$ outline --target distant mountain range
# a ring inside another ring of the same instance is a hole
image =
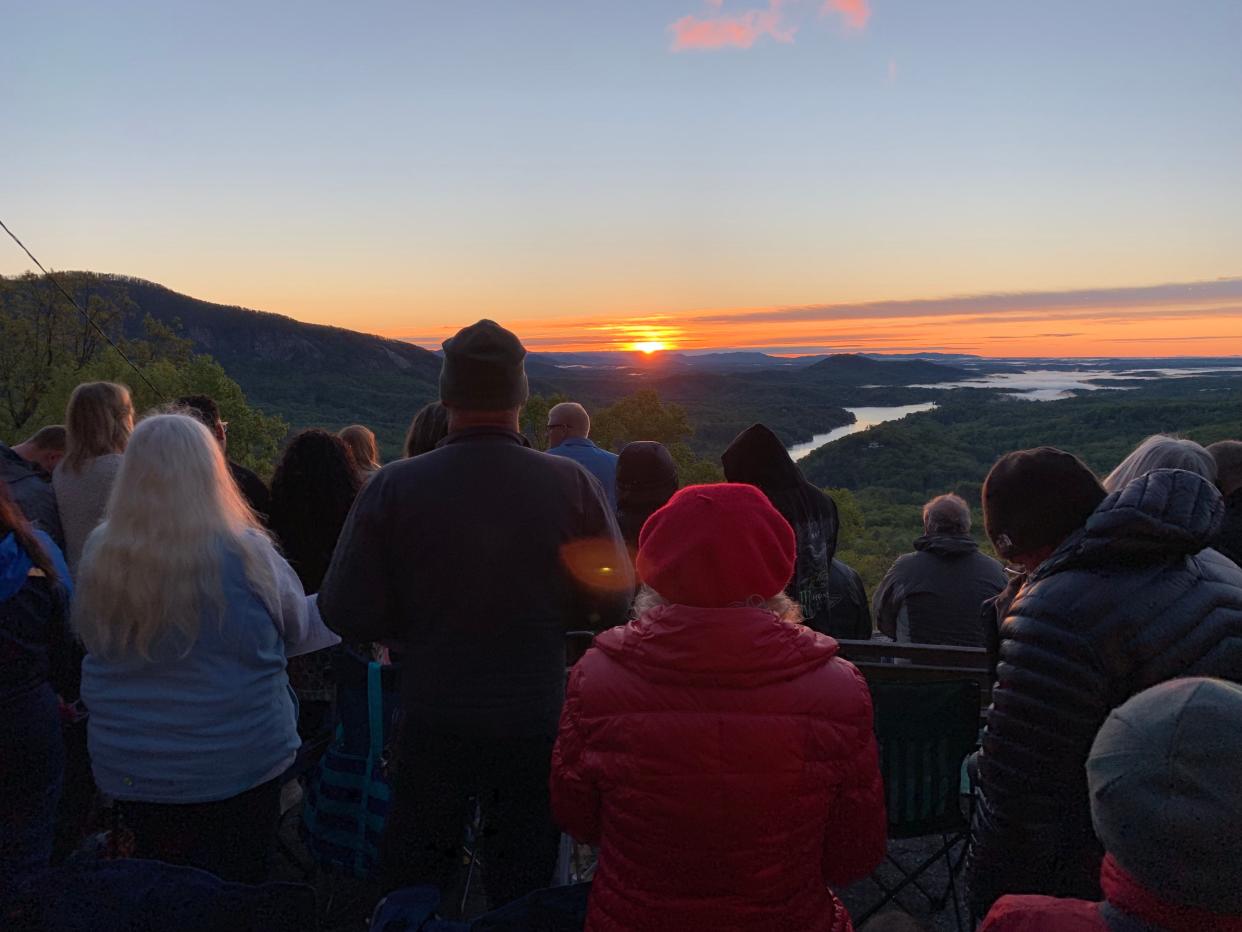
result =
[[[295,428],[316,425],[334,429],[356,421],[375,428],[389,456],[396,452],[412,415],[424,404],[438,397],[439,354],[404,342],[340,328],[299,322],[286,316],[203,301],[145,280],[121,276],[103,276],[109,284],[122,289],[134,305],[126,326],[136,334],[147,314],[191,338],[196,350],[215,357],[260,409],[283,416]],[[727,352],[703,354],[606,352],[602,353],[532,353],[527,362],[533,393],[566,395],[596,409],[643,388],[655,389],[664,400],[683,404],[697,432],[691,444],[703,455],[717,455],[734,435],[754,421],[765,421],[790,444],[853,420],[843,405],[865,401],[901,403],[928,398],[929,391],[895,387],[912,382],[938,382],[960,378],[966,371],[916,359],[888,361],[862,356],[813,356],[788,359],[755,352]]]
[[[532,353],[527,360],[533,392],[575,398],[594,410],[640,389],[655,389],[663,400],[683,404],[697,432],[691,444],[701,455],[716,456],[736,433],[755,421],[765,422],[790,444],[854,420],[845,407],[864,405],[900,405],[936,400],[946,389],[908,387],[952,382],[990,371],[1031,367],[1031,362],[941,354],[886,356],[843,354],[789,358],[751,351],[688,353],[669,351],[652,354],[610,351],[579,353]],[[135,306],[127,324],[136,334],[146,313],[191,338],[196,350],[215,357],[260,409],[283,416],[294,428],[315,425],[334,429],[354,421],[370,425],[379,435],[388,455],[395,454],[411,417],[424,404],[438,397],[439,354],[406,342],[335,327],[304,323],[285,316],[199,300],[148,281],[122,276],[104,276],[110,284],[122,288]],[[1143,360],[1144,366],[1189,366],[1222,360]],[[1090,360],[1099,368],[1135,368],[1135,360]],[[1043,368],[1080,367],[1087,361],[1039,360]]]

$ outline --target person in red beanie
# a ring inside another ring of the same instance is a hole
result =
[[[750,485],[721,484],[684,488],[648,520],[640,534],[637,568],[646,585],[636,601],[636,620],[603,633],[572,671],[553,759],[551,786],[553,813],[563,829],[579,840],[600,845],[586,928],[590,932],[613,930],[852,930],[851,918],[829,887],[869,876],[885,854],[886,819],[869,692],[858,670],[837,655],[837,642],[800,624],[796,606],[784,592],[795,565],[795,533],[762,493]]]

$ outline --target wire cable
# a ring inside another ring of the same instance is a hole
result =
[[[40,262],[0,218],[0,228],[20,247],[46,278],[50,280],[62,294],[120,357],[137,375],[146,386],[159,398],[163,397],[162,393],[156,388],[142,371],[128,357],[69,292],[52,273],[48,272]]]

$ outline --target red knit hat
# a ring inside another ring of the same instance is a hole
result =
[[[726,483],[683,488],[649,518],[640,532],[636,567],[643,581],[671,603],[702,607],[723,607],[757,598],[766,600],[783,591],[793,573],[797,546],[794,531],[761,491],[751,485]]]

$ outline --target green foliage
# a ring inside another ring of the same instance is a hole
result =
[[[191,341],[178,335],[171,327],[147,315],[138,320],[136,309],[121,286],[105,277],[74,273],[61,278],[107,334],[155,387],[152,391],[45,277],[30,275],[9,279],[0,277],[0,440],[16,443],[46,424],[63,422],[66,405],[75,386],[85,381],[110,380],[129,386],[139,415],[185,394],[205,393],[216,399],[229,426],[230,457],[261,473],[268,474],[288,428],[281,419],[263,414],[250,406],[236,382],[211,357],[193,354]]]
[[[679,404],[663,403],[655,390],[645,389],[623,398],[612,405],[599,410],[592,419],[592,439],[603,448],[618,452],[628,443],[638,440],[656,441],[665,445],[676,462],[681,486],[723,481],[723,471],[717,463],[697,458],[688,443],[694,432],[684,409]]]
[[[972,390],[959,390],[942,399],[938,408],[854,434],[819,449],[799,463],[811,481],[828,485],[843,520],[837,556],[858,570],[871,594],[896,557],[911,550],[913,540],[921,534],[921,506],[935,495],[954,491],[971,505],[974,536],[984,552],[995,555],[984,533],[980,504],[982,482],[995,460],[1005,452],[1047,444],[1079,454],[1100,476],[1106,474],[1144,438],[1158,432],[1176,433],[1205,444],[1242,435],[1242,390],[1235,379],[1212,377],[1201,379],[1168,379],[1126,392],[1100,392],[1054,402],[1030,402]],[[851,498],[864,520],[859,527],[845,517]]]
[[[557,404],[568,400],[563,394],[557,393],[547,397],[537,394],[531,395],[522,410],[520,420],[522,431],[531,442],[535,449],[542,450],[547,449],[547,419],[549,411]]]
[[[660,442],[671,448],[675,444],[684,443],[694,432],[681,405],[662,403],[656,391],[648,389],[634,393],[597,412],[592,419],[592,438],[600,446],[618,453],[627,443],[637,440],[648,440]]]

